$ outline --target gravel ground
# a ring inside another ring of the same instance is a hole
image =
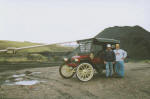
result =
[[[37,68],[33,68],[14,71],[10,71],[2,72],[0,73],[1,81],[3,77],[4,82],[5,81],[13,76],[10,75],[18,74],[22,74],[28,71],[33,72],[41,72],[33,75],[28,75],[23,78],[24,79],[36,80],[43,81],[34,85],[9,85],[1,84],[0,87],[0,99],[150,99],[150,64],[146,63],[126,63],[125,66],[125,76],[124,78],[120,78],[114,75],[113,77],[109,78],[105,78],[105,70],[101,75],[95,74],[93,78],[93,79],[87,82],[82,82],[78,80],[75,76],[73,78],[69,79],[64,79],[59,75],[58,68],[60,67],[53,67]]]

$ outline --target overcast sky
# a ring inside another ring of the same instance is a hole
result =
[[[0,40],[26,41],[38,42],[45,43],[49,43],[69,41],[87,38],[93,37],[105,28],[115,26],[130,26],[139,25],[146,29],[146,30],[150,31],[150,0],[0,0]]]

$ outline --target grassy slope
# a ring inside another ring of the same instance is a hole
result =
[[[74,48],[65,47],[58,45],[49,45],[51,46],[37,47],[38,48],[25,49],[18,52],[36,52],[51,51],[69,51],[73,49]],[[0,40],[0,49],[5,49],[9,47],[23,47],[28,46],[41,45],[40,43],[25,42],[11,41]]]
[[[28,53],[32,54],[30,53],[35,52],[33,53],[39,52],[55,52],[60,51],[62,52],[67,51],[71,51],[74,49],[71,47],[66,47],[58,45],[49,45],[51,46],[46,46],[34,48],[19,50],[18,50],[16,54],[9,54],[1,52],[0,55],[0,62],[20,62],[35,61],[35,60],[37,61],[41,60],[39,61],[53,61],[56,59],[48,59],[48,57],[44,56],[42,56],[38,54],[37,54],[36,58],[34,55],[34,60],[33,60],[28,58]],[[10,41],[0,40],[0,49],[5,49],[9,47],[14,47],[18,48],[19,47],[31,46],[38,45],[42,45],[39,43],[26,42]],[[41,58],[39,59],[39,57],[43,57]]]

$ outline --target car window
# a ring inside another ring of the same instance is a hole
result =
[[[101,45],[96,45],[96,44],[92,46],[92,52],[96,52],[101,51],[103,50],[103,46]]]
[[[82,53],[86,53],[90,52],[91,48],[91,43],[89,42],[87,43],[81,43],[80,46],[80,52]]]
[[[80,51],[79,47],[78,47],[72,51],[73,52],[69,54],[68,57],[69,58],[73,56],[79,55],[78,54]]]

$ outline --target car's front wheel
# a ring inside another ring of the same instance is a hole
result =
[[[92,65],[88,63],[82,63],[77,67],[76,74],[77,78],[82,81],[87,81],[91,80],[94,74],[94,69]]]
[[[62,77],[67,79],[73,77],[73,76],[75,73],[73,67],[71,67],[65,64],[64,64],[60,66],[59,71],[59,72]]]

